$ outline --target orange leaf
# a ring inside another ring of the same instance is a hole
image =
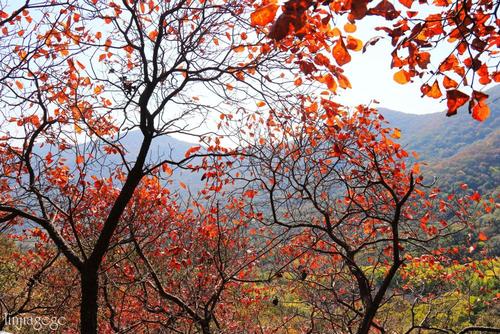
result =
[[[187,187],[185,183],[181,182],[179,182],[180,187],[184,189],[187,189]]]
[[[193,153],[195,153],[201,149],[201,147],[199,146],[195,146],[193,147],[192,147],[186,151],[185,156],[186,158],[190,157]]]
[[[436,98],[438,98],[442,96],[442,93],[439,87],[437,80],[433,83],[432,87],[426,84],[424,84],[421,88],[422,93],[429,97]]]
[[[344,75],[340,73],[338,73],[336,74],[339,84],[339,86],[344,89],[351,88],[352,88],[351,84],[347,77]]]
[[[496,82],[500,82],[500,72],[496,72],[491,76],[493,76],[493,80]]]
[[[487,241],[488,239],[488,238],[484,232],[479,232],[478,237],[479,240],[482,241]]]
[[[401,137],[401,133],[399,129],[395,128],[393,134],[392,132],[391,137],[396,138],[394,139],[399,139]]]
[[[430,62],[430,56],[431,56],[429,52],[420,52],[422,53],[418,53],[415,57],[415,60],[419,66],[420,67],[423,69],[427,69],[427,67]]]
[[[20,89],[23,89],[24,86],[23,85],[20,81],[16,80],[15,82],[16,86]]]
[[[363,45],[362,41],[356,38],[349,36],[347,38],[347,46],[346,44],[347,49],[353,50],[354,51],[358,51],[362,50],[363,46]]]
[[[79,164],[83,164],[84,162],[84,157],[80,155],[79,154],[76,158],[76,163]]]
[[[447,76],[445,76],[443,80],[443,86],[447,89],[449,89],[458,87],[458,83],[452,79]]]
[[[410,80],[410,73],[404,70],[397,71],[399,72],[394,73],[393,79],[398,83],[401,84],[405,84],[409,82]]]
[[[344,26],[344,31],[348,32],[349,33],[353,33],[355,32],[357,28],[355,24],[350,23],[346,23]]]
[[[248,189],[250,190],[246,190],[243,194],[244,196],[249,198],[252,199],[254,198],[257,193],[257,191],[256,190]]]
[[[254,26],[264,26],[268,24],[274,20],[277,11],[279,6],[275,4],[268,4],[268,5],[261,7],[254,11],[251,15],[251,25]]]
[[[342,39],[340,38],[335,45],[332,52],[333,56],[338,64],[339,66],[343,66],[351,61],[351,57],[346,48]]]
[[[236,45],[233,49],[234,52],[239,53],[243,52],[245,50],[245,46],[241,45],[237,46]]]
[[[263,107],[267,104],[263,101],[260,101],[256,103],[257,107]]]
[[[323,77],[324,82],[326,83],[328,88],[331,92],[335,93],[337,88],[337,84],[333,77],[333,76],[329,73]]]
[[[165,163],[165,164],[162,165],[162,169],[164,173],[165,172],[166,174],[170,176],[171,174],[172,176],[173,170],[168,166],[169,165]]]
[[[156,39],[158,35],[158,31],[156,30],[151,31],[148,35],[148,37],[152,40],[156,40]]]
[[[408,8],[411,8],[413,1],[414,0],[399,0],[399,2]]]
[[[479,101],[473,108],[472,111],[472,117],[477,120],[482,122],[488,118],[490,114],[490,109],[488,105],[483,101]]]

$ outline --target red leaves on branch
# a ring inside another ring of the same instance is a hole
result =
[[[197,152],[201,149],[201,146],[194,146],[190,148],[186,151],[185,156],[185,158],[189,158],[192,155]]]
[[[418,7],[414,5],[415,0],[399,0],[399,5],[387,0],[376,1],[366,0],[341,2],[331,1],[322,1],[289,0],[282,7],[282,12],[275,21],[277,11],[276,2],[265,2],[253,12],[251,20],[254,25],[267,25],[274,21],[270,28],[268,36],[271,40],[278,41],[286,40],[283,44],[301,59],[309,57],[300,51],[300,57],[297,52],[300,41],[293,41],[294,35],[308,41],[312,54],[333,48],[332,54],[340,67],[350,62],[349,50],[358,51],[376,43],[382,36],[373,36],[364,43],[352,36],[343,37],[339,35],[339,29],[334,27],[336,23],[336,16],[347,15],[349,22],[343,26],[346,33],[354,33],[358,25],[363,24],[362,20],[368,16],[377,16],[389,23],[385,25],[375,29],[383,32],[392,40],[392,67],[399,68],[393,77],[396,82],[403,84],[421,79],[433,84],[422,84],[421,89],[424,96],[437,99],[444,95],[443,87],[452,92],[445,95],[444,99],[452,98],[446,115],[454,115],[459,106],[463,105],[463,96],[454,91],[460,89],[461,93],[467,95],[468,87],[476,91],[475,85],[485,85],[500,81],[500,77],[491,59],[498,51],[498,32],[494,6],[486,1],[473,4],[465,2],[450,6],[449,1],[436,1],[431,4],[420,1]],[[489,114],[486,100],[472,104],[470,110],[474,119],[485,120]],[[453,50],[444,57],[432,51],[441,47],[446,48],[448,43]],[[330,41],[338,35],[339,39],[326,48],[325,41]],[[431,54],[433,63],[439,67],[437,72],[431,65]],[[403,7],[415,9],[411,11],[401,11]]]

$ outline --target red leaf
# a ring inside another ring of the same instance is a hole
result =
[[[278,18],[271,28],[268,37],[277,41],[279,41],[284,38],[288,35],[291,29],[293,19],[291,15],[283,14],[278,17]]]
[[[397,18],[399,16],[400,12],[395,10],[394,6],[389,2],[390,1],[384,0],[379,3],[373,8],[370,9],[368,13],[371,15],[375,15],[382,16],[386,19],[389,20],[393,20]]]
[[[253,199],[257,193],[257,191],[252,189],[248,189],[250,190],[246,190],[243,194],[243,196],[247,197],[251,199]]]
[[[450,78],[447,76],[445,76],[443,80],[443,86],[447,89],[456,88],[458,87],[458,83],[454,80]]]
[[[399,2],[408,8],[412,8],[411,7],[413,3],[413,0],[399,0]]]
[[[477,120],[482,122],[488,118],[490,114],[490,109],[488,105],[483,101],[479,101],[481,102],[476,103],[472,110],[472,117]]]
[[[185,156],[187,158],[188,158],[193,154],[200,150],[202,148],[199,146],[195,146],[190,148],[186,151]]]
[[[447,116],[451,116],[455,114],[456,114],[458,108],[465,104],[469,99],[468,95],[458,90],[454,89],[452,90],[448,90],[447,93],[447,105],[448,109]]]
[[[339,66],[343,66],[351,61],[351,57],[346,48],[342,39],[343,38],[340,38],[335,45],[332,52],[333,56],[338,64]]]
[[[479,192],[475,191],[477,192],[474,192],[474,194],[470,196],[471,200],[478,202],[479,202],[481,198],[481,194],[480,196]]]
[[[367,10],[367,5],[369,1],[367,0],[355,0],[357,1],[352,1],[351,7],[351,11],[350,15],[353,19],[357,20],[361,19],[366,16]]]

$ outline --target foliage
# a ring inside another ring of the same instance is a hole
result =
[[[500,79],[492,58],[497,56],[498,29],[492,1],[436,1],[430,6],[433,12],[401,10],[415,6],[412,1],[391,2],[290,0],[281,5],[277,1],[193,0],[160,1],[150,0],[83,0],[27,2],[18,6],[0,0],[0,125],[0,224],[14,230],[5,235],[19,243],[33,242],[29,248],[15,248],[2,254],[3,292],[10,316],[39,312],[66,317],[68,333],[155,332],[189,333],[356,332],[384,331],[383,308],[402,292],[398,279],[405,280],[406,264],[438,267],[439,275],[448,275],[441,266],[454,264],[452,276],[465,272],[461,266],[474,260],[468,256],[456,260],[458,252],[488,254],[482,245],[489,237],[473,224],[478,215],[494,213],[495,199],[486,199],[476,192],[446,195],[425,185],[418,166],[398,141],[402,131],[387,127],[375,110],[364,105],[350,109],[335,102],[336,91],[352,87],[342,67],[351,61],[353,52],[363,52],[380,38],[362,41],[353,34],[367,17],[378,17],[383,27],[376,28],[391,37],[394,79],[401,84],[422,78],[421,93],[435,99],[446,95],[449,116],[468,101],[473,119],[484,121],[490,113],[487,96],[477,89]],[[170,135],[186,135],[198,142],[180,151],[154,155],[154,141]],[[199,175],[204,186],[195,190],[174,177],[180,169]],[[459,248],[443,246],[442,240],[466,232],[468,237]],[[432,52],[451,46],[450,54],[441,59]],[[439,71],[430,71],[431,56]],[[334,24],[346,20],[342,30]]]

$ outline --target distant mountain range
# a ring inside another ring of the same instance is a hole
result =
[[[500,190],[500,84],[487,91],[491,115],[486,121],[480,122],[473,120],[466,107],[462,107],[454,117],[446,117],[444,112],[425,114],[412,114],[380,108],[380,112],[389,122],[389,126],[399,128],[402,134],[401,141],[407,150],[415,151],[419,154],[424,174],[430,181],[435,176],[437,180],[437,185],[447,191],[466,183],[472,188],[487,193]],[[190,147],[195,145],[166,136],[158,138],[154,143],[150,155],[154,161],[161,157],[170,156],[175,160],[181,159]],[[183,182],[194,189],[200,189],[203,183],[200,179],[200,174],[184,171],[173,175],[173,180]],[[130,132],[123,142],[131,157],[136,155],[143,135],[137,132]]]
[[[402,134],[401,141],[407,150],[416,151],[420,156],[420,160],[429,164],[423,168],[425,175],[438,177],[438,185],[447,190],[457,187],[462,183],[466,183],[471,187],[482,192],[500,190],[500,84],[485,92],[489,95],[489,104],[491,111],[490,117],[485,122],[478,122],[471,117],[466,107],[460,108],[456,116],[448,117],[443,112],[419,115],[406,113],[385,109],[380,109],[381,114],[390,122],[389,126],[399,128]]]
[[[439,186],[446,190],[458,187],[461,183],[467,183],[470,187],[485,192],[500,191],[500,84],[487,91],[491,113],[490,117],[485,122],[480,122],[473,120],[466,108],[460,108],[458,114],[452,117],[446,117],[444,112],[416,115],[381,108],[380,112],[389,123],[389,127],[398,127],[401,131],[401,142],[407,150],[417,152],[423,165],[424,175],[428,176],[431,181],[433,176],[437,177]],[[157,162],[165,158],[169,158],[174,161],[178,161],[182,159],[189,148],[196,145],[167,136],[163,136],[154,140],[149,156],[149,160]],[[172,188],[178,189],[179,182],[183,182],[195,191],[202,187],[201,173],[195,173],[185,170],[175,170],[172,176]],[[142,134],[138,131],[131,131],[121,141],[127,152],[130,162],[136,157],[142,141]],[[50,148],[45,146],[37,149],[37,153],[44,157]],[[119,156],[110,156],[108,161],[112,164],[119,163]],[[74,158],[67,156],[68,162],[73,162]]]

